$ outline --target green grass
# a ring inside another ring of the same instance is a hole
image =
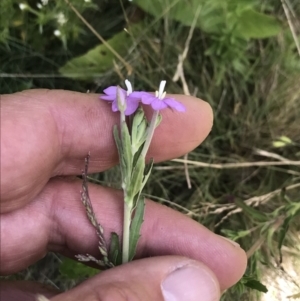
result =
[[[189,215],[215,232],[237,240],[246,251],[251,250],[247,273],[260,279],[263,265],[280,271],[280,255],[277,242],[282,238],[280,230],[287,218],[292,216],[291,208],[295,208],[299,204],[300,187],[284,190],[285,187],[292,187],[300,183],[300,170],[298,165],[239,167],[240,162],[254,162],[277,161],[271,154],[279,155],[289,160],[300,161],[300,90],[299,86],[300,70],[300,56],[297,52],[280,1],[267,0],[258,8],[280,19],[284,28],[278,35],[264,39],[229,39],[225,33],[211,33],[195,28],[184,65],[185,76],[190,92],[210,103],[214,111],[215,118],[212,132],[202,145],[188,155],[188,160],[222,165],[222,168],[188,166],[192,188],[188,190],[183,164],[172,161],[155,165],[153,173],[145,190],[145,194],[159,197],[160,201]],[[22,21],[28,28],[26,40],[22,39],[22,30],[11,26],[10,35],[0,47],[0,93],[10,93],[30,88],[61,88],[84,92],[88,89],[97,93],[110,84],[121,84],[127,71],[120,63],[118,73],[115,69],[109,70],[89,81],[81,81],[63,77],[57,72],[69,59],[82,54],[98,44],[96,37],[78,21],[77,25],[81,33],[77,39],[68,38],[68,49],[64,48],[62,43],[52,36],[50,45],[47,35],[40,35],[36,42],[32,36],[34,16],[29,15]],[[125,2],[124,12],[119,5],[102,4],[100,12],[90,8],[83,14],[105,39],[109,39],[125,25],[124,13],[131,19],[143,19],[143,26],[132,37],[134,44],[125,58],[134,70],[129,78],[137,88],[154,90],[158,83],[158,79],[163,78],[168,81],[168,92],[183,93],[182,84],[171,82],[178,63],[178,55],[183,52],[190,28],[169,18],[168,13],[162,16],[152,17]],[[69,288],[74,282],[61,279],[57,270],[60,261],[50,254],[39,263],[16,277],[52,282],[61,289]],[[260,200],[254,207],[267,218],[264,222],[255,211],[246,209],[225,219],[226,215],[236,208],[236,200],[244,201],[279,190],[264,203]],[[299,254],[300,245],[296,238],[300,228],[299,217],[291,221],[283,243],[285,247]],[[242,293],[237,287],[225,293],[223,300],[256,300],[258,294],[246,288]],[[118,186],[117,168],[97,176],[108,185]],[[292,143],[280,148],[273,147],[273,142],[282,136],[290,137]],[[295,14],[300,16],[300,5],[298,1],[289,1]],[[48,275],[40,279],[40,265],[46,265]],[[299,34],[300,25],[294,17],[294,26]],[[236,163],[234,167],[226,169],[226,163]],[[268,152],[270,157],[261,156],[261,150]],[[50,23],[44,26],[49,32],[53,29]],[[21,76],[25,74],[37,74],[37,76]],[[7,78],[6,73],[14,74]],[[178,204],[188,210],[180,209]],[[69,7],[65,8],[72,15]]]

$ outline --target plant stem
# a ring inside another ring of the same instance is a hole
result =
[[[124,202],[124,206],[123,225],[123,234],[122,253],[122,262],[123,264],[128,262],[129,260],[129,253],[130,237],[130,233],[131,215],[132,205],[129,203],[128,202]]]
[[[149,128],[148,129],[147,137],[142,151],[141,156],[145,158],[151,142],[154,132],[154,131],[156,127],[157,120],[159,113],[159,111],[157,110],[155,110],[152,117]]]

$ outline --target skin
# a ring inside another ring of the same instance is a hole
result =
[[[81,181],[74,176],[81,174],[87,152],[91,154],[89,173],[101,172],[117,164],[118,156],[112,134],[112,127],[118,123],[118,114],[112,112],[109,103],[99,100],[98,95],[56,90],[30,90],[14,94],[1,96],[1,224],[0,275],[8,275],[22,270],[44,257],[49,250],[71,257],[77,254],[91,254],[98,257],[96,233],[86,218],[85,210],[80,200]],[[195,221],[169,208],[148,200],[146,204],[145,221],[142,226],[142,235],[139,242],[136,261],[99,274],[66,293],[60,294],[39,284],[19,282],[1,282],[0,293],[5,292],[12,300],[32,300],[35,293],[41,292],[54,300],[140,300],[134,297],[140,296],[145,300],[163,300],[160,291],[160,282],[167,276],[168,266],[191,264],[206,269],[215,280],[221,290],[227,289],[239,280],[246,268],[246,256],[243,250],[210,231]],[[148,155],[158,162],[178,157],[191,151],[203,141],[211,130],[213,117],[211,108],[207,103],[196,98],[180,95],[172,95],[186,106],[186,113],[180,113],[167,109],[162,111],[163,119],[155,133]],[[90,195],[96,215],[103,227],[107,242],[112,231],[122,234],[122,192],[89,183]],[[147,108],[147,114],[151,117],[151,111]]]

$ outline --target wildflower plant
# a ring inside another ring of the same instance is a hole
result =
[[[97,221],[91,203],[88,193],[87,184],[88,157],[86,161],[85,171],[83,173],[83,179],[82,200],[86,209],[87,215],[90,221],[95,228],[99,238],[99,249],[102,256],[101,261],[90,255],[78,255],[77,258],[81,261],[93,261],[105,268],[110,268],[117,265],[131,261],[135,256],[137,244],[140,236],[140,230],[144,219],[145,199],[141,193],[150,175],[153,164],[153,158],[146,166],[146,156],[155,130],[162,120],[160,113],[161,110],[168,108],[181,112],[185,112],[185,107],[179,102],[172,98],[166,96],[165,87],[166,81],[161,81],[158,91],[154,94],[142,91],[133,91],[131,83],[126,79],[125,83],[127,90],[122,89],[118,86],[111,86],[104,90],[104,94],[99,98],[111,104],[113,112],[118,112],[120,116],[120,120],[119,125],[115,125],[113,129],[113,134],[119,155],[124,203],[123,227],[122,244],[120,242],[119,236],[115,233],[111,233],[111,240],[109,248],[106,245],[103,235],[103,229]],[[147,121],[142,105],[151,106],[153,110],[151,121]]]

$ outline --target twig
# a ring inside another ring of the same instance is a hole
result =
[[[285,2],[285,0],[281,0],[282,6],[284,11],[290,28],[295,44],[296,45],[299,56],[300,56],[300,45],[298,41],[298,37],[297,36],[296,31],[292,22],[289,10]]]
[[[191,183],[189,172],[188,164],[184,163],[184,169],[187,185],[189,190],[190,189],[192,188]],[[184,155],[184,159],[187,160],[188,158],[188,153]]]
[[[176,203],[166,199],[158,197],[148,194],[142,194],[146,197],[151,199],[160,201],[164,203],[166,203],[178,208],[183,211],[187,213],[188,216],[192,216],[201,217],[201,215],[194,212]]]
[[[266,239],[265,236],[262,235],[251,247],[246,253],[248,259],[262,246]],[[279,227],[283,224],[284,220],[284,218],[280,217],[282,218],[278,218],[272,226],[270,230],[267,230],[269,231],[271,230],[273,233],[277,231]]]
[[[261,156],[272,158],[283,162],[288,161],[290,160],[288,159],[283,157],[275,153],[274,153],[260,149],[256,148],[254,148],[254,153]]]
[[[268,161],[264,162],[262,161],[254,162],[250,162],[230,163],[216,164],[212,163],[208,163],[196,161],[180,159],[174,159],[170,161],[181,163],[185,163],[200,167],[207,167],[217,169],[222,169],[241,168],[246,167],[263,166],[261,167],[270,166],[278,166],[287,165],[300,166],[300,161],[287,160],[278,162],[279,161]]]
[[[73,11],[78,17],[90,30],[107,48],[108,49],[120,60],[126,68],[129,75],[132,73],[132,69],[131,65],[122,58],[119,53],[115,51],[97,31],[92,27],[89,23],[79,12],[70,2],[69,0],[64,0],[70,7]]]
[[[261,196],[259,196],[253,197],[245,201],[244,202],[249,206],[257,207],[258,206],[266,203],[275,196],[281,193],[282,189],[282,188],[276,190]],[[214,226],[217,227],[231,216],[240,212],[242,212],[242,209],[233,204],[234,205],[230,205],[219,208],[212,212],[209,213],[212,214],[219,214],[223,212],[229,210],[233,210],[229,212],[220,220],[221,221]],[[300,183],[298,183],[286,187],[285,189],[286,191],[294,189],[300,187]]]
[[[178,62],[177,69],[173,77],[173,81],[175,82],[179,80],[180,79],[182,84],[183,90],[185,95],[191,95],[185,78],[183,64],[187,56],[190,44],[196,24],[198,18],[200,13],[201,7],[202,6],[199,6],[194,17],[192,25],[191,25],[187,39],[185,43],[185,47],[182,53],[178,55]],[[188,189],[191,189],[191,182],[189,173],[188,166],[185,162],[184,165],[184,170],[186,178]],[[188,154],[185,154],[184,159],[185,160],[189,159],[188,158]]]
[[[248,260],[255,252],[256,251],[260,248],[265,241],[266,240],[265,237],[261,236],[251,247],[246,253],[247,257]]]
[[[186,167],[179,165],[177,166],[157,166],[153,167],[153,169],[158,170],[170,170],[183,169]],[[292,170],[276,167],[271,168],[274,170],[275,170],[293,175],[300,176],[300,172],[299,172]],[[198,168],[198,166],[189,166],[189,170]]]

